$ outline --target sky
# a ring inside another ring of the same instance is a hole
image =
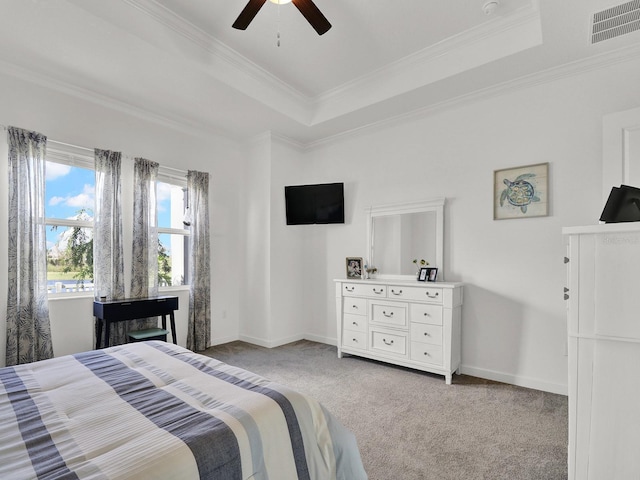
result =
[[[73,218],[84,208],[92,219],[95,199],[95,174],[94,170],[70,166],[52,162],[47,162],[46,167],[45,198],[45,214],[47,218]],[[159,201],[158,216],[158,225],[170,227],[170,207],[169,184],[159,183],[157,193]],[[56,243],[58,238],[65,229],[61,227],[56,230],[47,227],[47,248],[51,248]]]

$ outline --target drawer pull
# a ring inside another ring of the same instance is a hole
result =
[[[358,343],[358,340],[355,338],[352,339],[352,340],[354,343]]]
[[[428,332],[424,332],[424,336],[430,336]]]
[[[358,306],[354,304],[353,306],[352,304],[352,308],[354,309],[358,309]]]
[[[393,294],[397,296],[402,295],[402,290],[399,290],[397,293],[396,291],[392,289],[391,291],[392,293]]]
[[[426,295],[430,298],[437,298],[439,294],[436,291],[435,295],[430,294],[427,290]]]
[[[427,317],[432,316],[428,313],[426,312],[425,311],[424,316]]]
[[[386,311],[383,311],[383,314],[385,317],[392,318],[394,314],[394,312],[390,312],[390,314],[387,314]]]
[[[123,306],[127,306],[131,305],[131,302],[126,302],[128,303],[122,303],[119,305]]]
[[[425,357],[426,356],[430,356],[430,355],[428,352],[424,352]]]
[[[349,292],[353,292],[355,288],[356,287],[351,287],[345,286],[346,291]]]
[[[373,292],[376,294],[381,294],[385,291],[382,289],[381,289],[378,291],[374,288],[373,287]]]
[[[357,326],[358,326],[358,324],[355,320],[354,322],[353,320],[352,325]]]
[[[162,302],[166,302],[166,299],[158,299],[156,300],[158,303]]]
[[[394,341],[392,340],[389,341],[389,342],[385,339],[383,337],[383,342],[387,345],[393,345]]]

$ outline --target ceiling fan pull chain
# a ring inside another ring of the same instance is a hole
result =
[[[278,2],[277,5],[277,46],[280,47],[280,2]]]

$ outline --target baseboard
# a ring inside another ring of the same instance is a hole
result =
[[[213,339],[212,338],[211,345],[209,346],[214,346],[223,344],[228,343],[239,340],[239,336],[228,336],[226,337],[221,337]]]
[[[305,334],[303,339],[319,343],[335,346],[337,345],[337,339],[328,337],[321,336],[310,334]]]
[[[298,334],[291,336],[282,338],[274,340],[267,340],[255,337],[244,335],[239,335],[239,340],[249,343],[267,348],[273,348],[297,341],[302,340],[306,338],[304,334]]]
[[[485,369],[465,365],[461,365],[460,369],[460,373],[472,376],[514,385],[532,389],[539,390],[562,395],[568,395],[568,386],[563,384],[550,383],[536,378],[526,377]]]

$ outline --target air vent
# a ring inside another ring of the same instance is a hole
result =
[[[594,14],[593,19],[591,42],[593,44],[606,40],[630,33],[634,31],[640,30],[640,0],[632,0],[632,1],[616,6]]]

